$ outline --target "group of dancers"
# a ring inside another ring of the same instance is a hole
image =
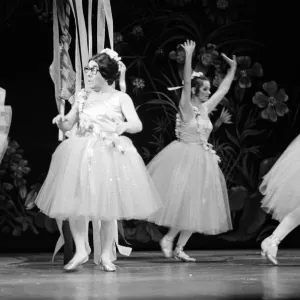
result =
[[[112,261],[112,249],[116,246],[115,225],[117,220],[132,219],[141,219],[170,228],[168,232],[160,241],[161,250],[166,258],[172,258],[184,262],[193,262],[197,260],[187,255],[183,250],[190,236],[195,232],[212,235],[232,230],[232,225],[226,183],[219,165],[219,158],[208,140],[213,127],[209,117],[210,112],[219,104],[229,90],[235,74],[237,63],[234,55],[232,59],[222,54],[229,67],[227,74],[215,93],[211,95],[209,79],[201,73],[192,72],[192,59],[196,44],[188,39],[182,46],[186,53],[183,75],[183,84],[176,122],[176,140],[167,146],[146,166],[129,138],[123,136],[123,132],[133,134],[142,131],[142,124],[137,114],[131,99],[126,93],[116,90],[113,85],[120,75],[120,70],[124,65],[116,52],[110,49],[105,49],[91,58],[85,70],[88,86],[77,95],[73,107],[66,116],[59,115],[52,120],[64,133],[76,126],[76,132],[58,146],[53,155],[48,175],[35,201],[39,209],[51,218],[69,221],[76,249],[74,257],[63,268],[68,271],[74,270],[89,260],[90,248],[87,241],[87,228],[90,221],[101,222],[100,236],[101,240],[100,263],[104,271],[111,272],[116,271],[116,267]],[[265,196],[261,205],[281,222],[273,234],[262,242],[262,252],[273,264],[277,264],[276,256],[279,242],[300,223],[300,189],[297,181],[300,170],[300,160],[298,152],[300,136],[288,148],[264,179],[260,189]],[[179,233],[177,244],[172,243]]]

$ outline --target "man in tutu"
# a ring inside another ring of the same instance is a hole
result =
[[[86,238],[86,225],[88,221],[101,221],[101,256],[100,263],[105,271],[115,271],[116,267],[111,260],[111,250],[115,242],[114,227],[116,220],[125,219],[145,219],[161,206],[161,202],[152,183],[142,159],[137,152],[130,139],[122,135],[124,132],[135,133],[142,130],[142,124],[135,110],[132,100],[127,94],[114,89],[113,84],[119,76],[120,58],[116,52],[106,48],[89,60],[88,66],[84,69],[88,78],[88,90],[81,90],[70,112],[65,116],[59,115],[52,120],[63,132],[68,131],[78,122],[77,132],[61,143],[54,152],[47,177],[36,200],[36,205],[47,215],[58,220],[69,220],[72,234],[76,248],[75,257],[63,268],[68,271],[74,270],[89,259],[85,244]]]

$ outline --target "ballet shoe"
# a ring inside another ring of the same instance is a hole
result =
[[[101,265],[102,270],[104,270],[106,272],[116,272],[116,266],[111,262],[110,261],[108,262],[101,261],[100,265]]]
[[[184,252],[182,247],[176,247],[173,253],[173,256],[176,260],[184,262],[195,262],[196,260],[196,259],[189,256]]]
[[[261,255],[264,257],[274,265],[278,265],[278,262],[276,258],[278,249],[278,246],[280,242],[278,238],[273,235],[272,235],[263,240],[263,241],[261,244]]]
[[[160,246],[162,251],[165,258],[171,258],[172,256],[172,252],[173,244],[172,239],[170,239],[165,236],[166,237],[163,237],[160,241]]]
[[[87,256],[80,260],[73,260],[75,261],[71,260],[67,265],[64,266],[64,270],[68,271],[69,272],[74,271],[81,265],[87,262],[89,258],[88,254]]]

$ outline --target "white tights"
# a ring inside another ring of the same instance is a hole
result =
[[[181,231],[175,228],[170,228],[170,229],[166,235],[166,239],[171,240],[173,241],[176,236],[180,233],[177,243],[176,247],[182,249],[186,244],[191,236],[193,232],[185,230]]]
[[[273,237],[274,235],[279,241],[279,242],[283,240],[287,235],[299,225],[300,225],[300,206],[298,206],[298,207],[284,217],[273,233]]]

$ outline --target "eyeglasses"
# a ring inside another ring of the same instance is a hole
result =
[[[91,74],[96,75],[99,70],[98,67],[95,66],[90,68],[91,67],[86,66],[85,68],[84,66],[84,72],[87,74],[90,70]]]

